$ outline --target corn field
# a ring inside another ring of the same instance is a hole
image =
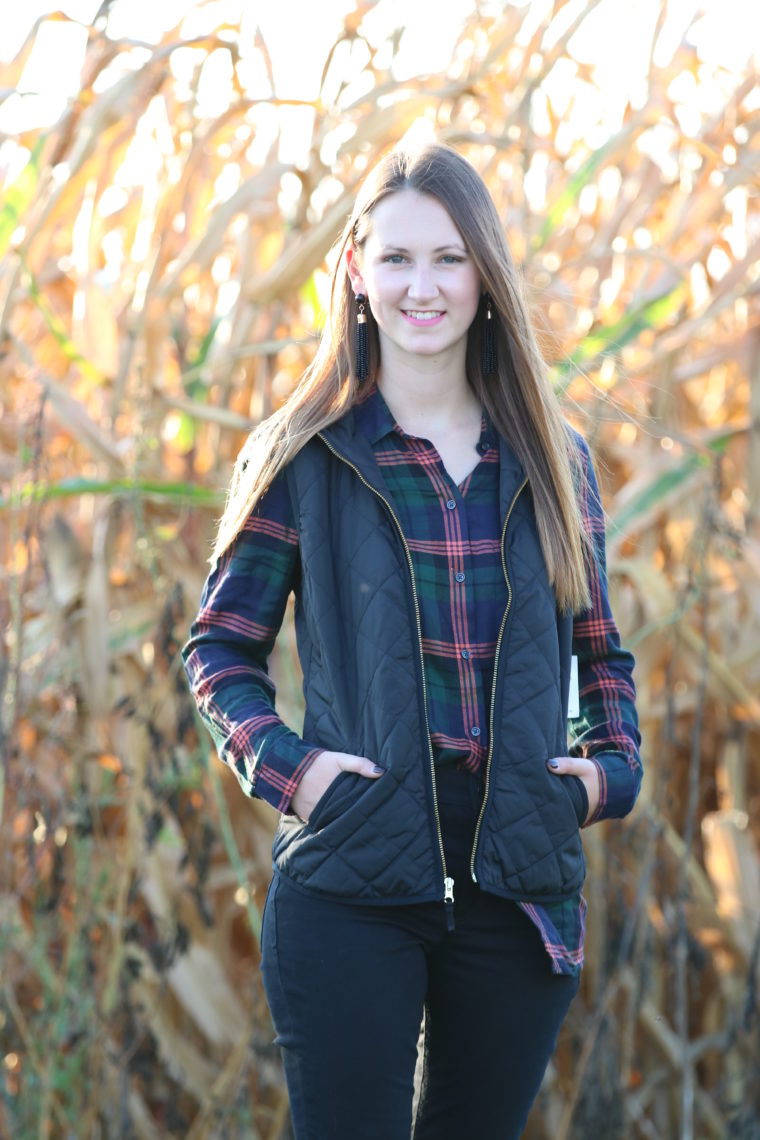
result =
[[[591,443],[607,510],[610,590],[623,641],[635,652],[646,781],[633,815],[586,830],[588,929],[584,975],[525,1134],[529,1140],[760,1138],[760,92],[756,56],[735,69],[704,60],[692,42],[699,16],[677,28],[665,0],[657,12],[642,97],[615,105],[599,74],[572,46],[601,0],[520,6],[505,2],[469,5],[445,68],[423,74],[397,67],[403,30],[377,28],[381,0],[360,0],[338,30],[313,99],[281,97],[268,45],[247,4],[228,20],[219,4],[188,2],[184,18],[154,43],[116,34],[108,2],[84,30],[80,86],[53,123],[0,134],[0,542],[2,550],[0,945],[0,1139],[288,1140],[288,1098],[258,970],[260,914],[268,882],[275,812],[244,797],[198,721],[178,656],[198,601],[232,463],[249,429],[286,398],[312,356],[321,325],[330,253],[366,168],[409,130],[454,145],[480,169],[498,205],[566,414]],[[281,716],[296,729],[301,718],[300,673],[289,617],[272,664]],[[39,36],[72,20],[60,11],[40,21],[0,75],[0,115],[10,105]],[[304,150],[294,159],[284,135],[297,127]],[[623,35],[607,51],[626,53]]]

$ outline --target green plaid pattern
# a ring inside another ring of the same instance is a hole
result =
[[[500,552],[499,449],[496,433],[484,414],[477,448],[481,459],[460,486],[453,483],[431,442],[404,434],[377,388],[372,386],[355,410],[357,425],[369,440],[411,554],[421,618],[428,718],[435,763],[478,771],[488,755],[489,706],[496,642],[507,599]],[[264,495],[239,536],[212,571],[204,586],[200,609],[182,653],[194,696],[222,760],[231,766],[246,794],[263,798],[284,813],[300,779],[321,748],[288,729],[277,715],[267,661],[299,571],[298,535],[285,479],[281,472]],[[574,622],[573,651],[578,657],[580,716],[569,723],[573,754],[595,758],[603,796],[592,820],[626,813],[641,775],[631,655],[623,650],[609,609],[604,558],[604,520],[591,464],[582,505],[598,551],[590,573],[592,607]],[[580,894],[561,903],[538,906],[527,900],[519,904],[538,928],[555,973],[577,974],[582,966],[586,903]]]

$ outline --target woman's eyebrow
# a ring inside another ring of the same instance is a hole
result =
[[[448,250],[456,250],[463,253],[467,252],[464,247],[457,243],[449,243],[435,248],[432,252],[436,253]],[[381,247],[384,252],[392,252],[409,253],[408,248],[395,245],[387,245]]]

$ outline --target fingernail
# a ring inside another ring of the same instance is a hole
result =
[[[548,759],[547,763],[549,767],[555,770],[559,768],[559,763],[557,759]]]
[[[377,764],[372,764],[372,770],[373,774],[379,775],[385,773],[385,768]]]

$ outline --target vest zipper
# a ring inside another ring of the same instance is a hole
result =
[[[511,607],[512,597],[512,591],[507,569],[505,555],[505,543],[507,527],[514,507],[520,495],[528,483],[526,477],[515,493],[508,509],[503,528],[501,540],[501,552],[502,566],[508,592],[507,602],[498,637],[494,660],[490,714],[489,741],[489,749],[487,758],[483,799],[475,830],[470,863],[471,876],[474,882],[478,881],[474,866],[477,846],[482,822],[485,811],[489,789],[491,763],[494,745],[494,712],[498,661],[507,619]]]
[[[454,879],[448,876],[442,837],[437,799],[433,752],[427,708],[427,699],[424,669],[424,657],[422,645],[421,617],[418,601],[411,554],[402,528],[393,508],[387,498],[363,476],[358,467],[338,452],[321,433],[317,433],[319,437],[333,454],[353,470],[363,484],[377,496],[385,505],[398,529],[406,554],[410,576],[416,618],[420,658],[426,731],[432,784],[434,813],[444,882],[444,899],[447,927],[450,931],[454,929]]]

